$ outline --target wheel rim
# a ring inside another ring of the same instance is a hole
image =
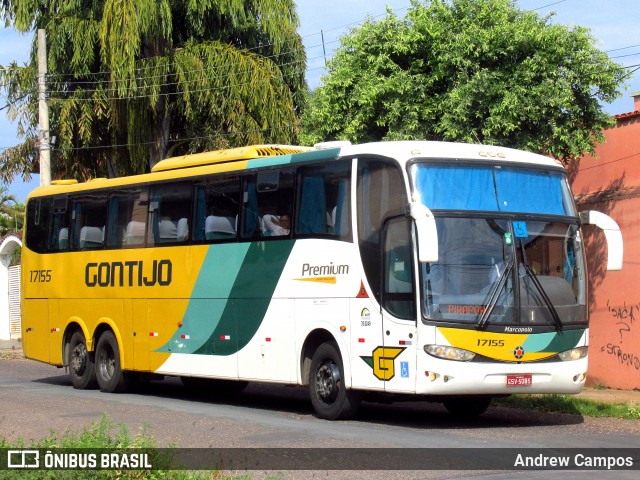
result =
[[[104,345],[100,352],[99,365],[100,372],[102,377],[105,381],[110,381],[114,375],[116,367],[116,361],[114,352],[110,345]]]
[[[338,396],[340,390],[341,380],[339,368],[333,361],[327,359],[319,368],[316,374],[315,388],[319,398],[326,404],[330,404],[334,403]]]
[[[87,351],[85,345],[82,343],[78,343],[73,349],[71,355],[70,364],[73,371],[76,375],[81,376],[84,372],[86,368],[87,358]]]

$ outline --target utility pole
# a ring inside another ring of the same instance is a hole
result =
[[[44,29],[38,29],[37,36],[38,81],[39,115],[39,141],[40,163],[40,185],[44,186],[51,184],[50,161],[50,147],[49,118],[48,107],[46,99],[46,82],[47,66],[46,43],[46,33]]]

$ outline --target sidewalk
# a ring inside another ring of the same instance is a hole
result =
[[[10,351],[15,351],[21,353],[22,353],[22,344],[20,340],[0,340],[0,353]]]
[[[640,390],[628,390],[606,389],[585,388],[577,397],[604,403],[625,403],[635,405],[640,407]],[[22,354],[22,344],[20,340],[0,340],[0,354],[11,352],[18,354]]]

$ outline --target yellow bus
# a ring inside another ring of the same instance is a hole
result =
[[[615,221],[595,212],[577,214],[563,167],[544,156],[493,146],[411,141],[355,145],[331,142],[313,147],[262,145],[163,159],[150,174],[86,182],[62,181],[35,190],[28,198],[22,263],[24,352],[27,357],[68,369],[75,389],[99,387],[104,392],[125,392],[133,379],[149,374],[180,377],[186,385],[238,390],[250,381],[308,385],[314,411],[324,419],[353,417],[362,399],[382,394],[444,402],[451,413],[470,416],[484,412],[493,396],[514,393],[575,393],[583,389],[587,367],[588,321],[585,262],[580,227],[586,221],[605,227],[610,242],[610,268],[621,268],[622,242]]]

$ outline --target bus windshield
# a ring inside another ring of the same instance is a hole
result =
[[[415,192],[436,217],[439,251],[438,262],[421,264],[423,299],[422,313],[425,321],[464,323],[480,328],[509,325],[547,326],[558,331],[565,325],[586,322],[586,279],[577,220],[564,175],[558,172],[487,166],[445,166],[418,164],[412,167]],[[473,187],[461,188],[470,178],[474,183]]]

